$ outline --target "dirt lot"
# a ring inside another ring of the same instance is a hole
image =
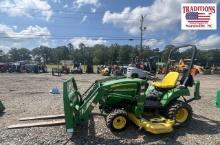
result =
[[[65,125],[49,127],[37,127],[22,129],[7,129],[7,126],[14,124],[19,123],[18,118],[39,115],[59,114],[63,113],[62,93],[57,95],[52,95],[48,93],[52,86],[57,86],[60,90],[62,92],[62,81],[70,77],[72,75],[64,75],[61,77],[52,77],[51,74],[6,74],[0,74],[0,100],[2,100],[6,108],[5,113],[0,116],[0,144],[4,145],[41,144],[121,144],[178,144],[176,145],[185,144],[194,144],[215,145],[220,144],[220,109],[215,108],[215,97],[216,89],[220,87],[220,76],[209,75],[203,76],[202,75],[195,77],[201,81],[201,90],[202,100],[191,102],[194,112],[193,119],[189,127],[176,129],[173,133],[161,135],[152,135],[144,131],[138,131],[137,127],[131,125],[123,132],[116,134],[111,133],[106,127],[104,118],[96,113],[92,117],[88,124],[89,128],[85,125],[81,127],[81,131],[74,134],[72,138],[65,132]],[[93,74],[89,75],[83,74],[85,75],[74,75],[81,92],[84,91],[95,80],[100,78],[100,75]],[[93,112],[99,112],[96,108]]]

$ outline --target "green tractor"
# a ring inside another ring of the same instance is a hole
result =
[[[154,82],[150,84],[144,80],[136,78],[116,77],[99,80],[92,84],[90,88],[82,94],[79,93],[74,77],[63,82],[63,93],[64,105],[65,119],[67,132],[74,132],[80,124],[89,120],[92,110],[97,103],[102,113],[106,114],[106,123],[108,128],[112,131],[122,131],[127,127],[130,121],[149,132],[156,134],[167,133],[173,131],[173,127],[176,125],[181,126],[187,125],[192,117],[192,108],[188,103],[194,100],[200,99],[199,90],[200,85],[199,81],[194,81],[190,71],[194,63],[196,52],[196,46],[192,45],[187,45],[179,47],[174,47],[170,53],[167,67],[168,67],[170,58],[179,48],[186,47],[191,47],[193,50],[191,63],[183,75],[179,83],[178,84],[179,72],[170,72],[159,82]],[[194,95],[189,99],[185,96],[190,96],[190,92],[188,88],[194,86]],[[182,98],[182,101],[179,99]]]

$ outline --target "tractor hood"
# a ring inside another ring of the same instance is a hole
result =
[[[123,78],[119,79],[114,79],[102,82],[101,83],[102,86],[105,87],[109,87],[107,86],[113,87],[120,86],[124,84],[126,84],[137,83],[143,85],[141,84],[146,84],[146,81],[145,81],[141,79],[135,78]]]

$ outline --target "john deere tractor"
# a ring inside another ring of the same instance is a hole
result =
[[[122,131],[129,125],[129,121],[131,121],[139,127],[145,129],[145,130],[154,134],[167,133],[173,131],[173,127],[176,125],[183,126],[188,124],[192,117],[192,109],[188,102],[195,100],[200,99],[199,90],[200,81],[194,81],[190,71],[193,65],[196,53],[196,46],[192,45],[187,45],[179,47],[174,47],[170,53],[167,66],[168,68],[170,58],[179,48],[186,47],[191,47],[193,50],[191,62],[188,69],[185,70],[179,82],[179,72],[168,72],[162,81],[150,83],[144,80],[136,78],[116,77],[110,77],[105,79],[99,80],[92,84],[90,88],[85,93],[81,94],[79,92],[74,78],[64,81],[63,86],[63,91],[64,107],[66,126],[67,132],[72,132],[78,129],[78,126],[89,120],[92,110],[97,103],[102,113],[106,114],[106,123],[108,128],[112,131]],[[188,88],[194,86],[194,93],[192,97]]]

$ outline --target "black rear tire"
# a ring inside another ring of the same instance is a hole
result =
[[[191,106],[187,103],[179,100],[177,100],[171,104],[167,109],[166,112],[166,116],[171,119],[175,120],[176,123],[175,124],[176,127],[180,127],[187,126],[190,122],[192,118],[192,110]]]
[[[129,120],[128,119],[128,115],[126,111],[121,109],[116,109],[114,110],[110,113],[108,115],[106,119],[107,127],[112,131],[120,132],[121,131],[125,130],[127,128]]]

